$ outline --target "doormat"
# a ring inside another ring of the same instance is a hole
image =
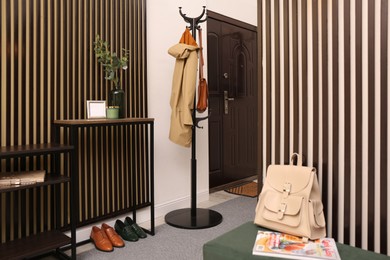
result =
[[[249,182],[251,183],[244,184],[240,186],[227,189],[225,191],[229,193],[245,196],[250,197],[257,197],[258,195],[258,186],[257,182]]]

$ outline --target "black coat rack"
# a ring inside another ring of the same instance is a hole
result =
[[[209,209],[197,208],[197,178],[196,145],[196,130],[200,121],[204,120],[209,117],[196,118],[196,94],[194,100],[194,107],[192,113],[193,124],[192,129],[192,142],[191,149],[192,147],[191,164],[191,208],[187,208],[175,210],[167,214],[165,218],[166,223],[175,227],[187,229],[201,229],[216,226],[222,222],[222,215],[215,211]],[[200,29],[199,24],[206,21],[206,17],[202,19],[206,12],[206,7],[203,5],[203,11],[201,15],[195,18],[191,18],[182,13],[180,6],[179,9],[179,13],[187,23],[190,23],[190,27],[194,39],[196,40],[196,30]]]

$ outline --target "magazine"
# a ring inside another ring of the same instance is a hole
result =
[[[263,231],[259,230],[257,234],[255,243],[253,249],[253,255],[260,255],[272,257],[295,259],[309,259],[316,260],[320,259],[333,260],[341,260],[334,239],[330,238],[324,238],[304,243],[301,238],[294,236],[278,232],[268,231]]]
[[[15,172],[10,172],[0,173],[0,185],[3,186],[17,185],[30,184],[40,182],[44,182],[45,178],[46,171],[44,170],[39,170],[35,171],[31,171]]]

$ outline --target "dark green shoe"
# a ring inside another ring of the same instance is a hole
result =
[[[124,223],[127,226],[131,227],[132,229],[136,234],[139,238],[146,238],[147,236],[143,229],[136,224],[130,217],[126,217]]]
[[[116,220],[114,227],[116,232],[125,240],[129,241],[134,242],[138,241],[138,236],[130,226],[126,225],[120,220]]]

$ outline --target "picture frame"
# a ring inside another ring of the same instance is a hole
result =
[[[106,118],[106,101],[104,100],[87,100],[87,118],[90,119],[97,119]]]

